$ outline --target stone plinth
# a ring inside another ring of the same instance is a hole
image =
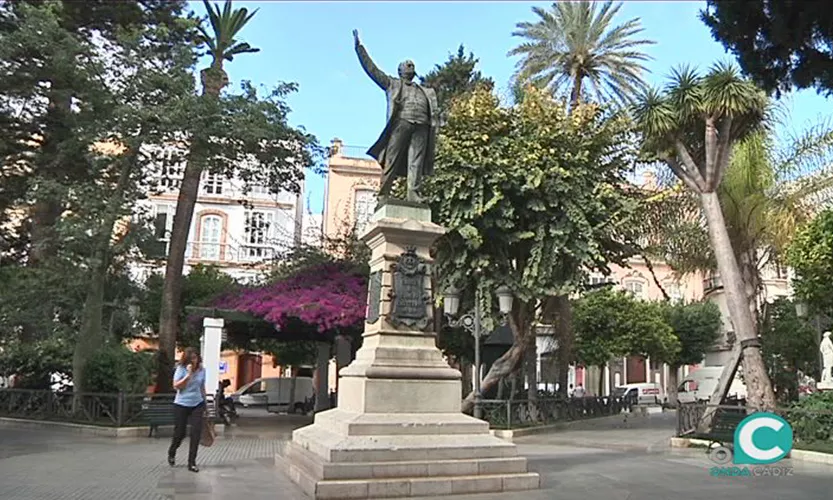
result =
[[[815,388],[819,391],[833,391],[833,382],[818,382]]]
[[[316,499],[357,499],[439,495],[526,490],[539,488],[539,474],[528,472],[526,459],[518,456],[516,446],[491,435],[487,423],[462,413],[460,372],[449,367],[436,346],[432,325],[431,286],[428,275],[411,282],[407,304],[396,311],[425,309],[425,321],[403,322],[402,314],[394,314],[391,292],[402,284],[396,285],[395,266],[402,264],[401,256],[410,249],[427,267],[431,262],[428,251],[433,241],[444,233],[444,229],[430,221],[430,209],[414,204],[392,202],[377,210],[370,227],[361,237],[371,249],[371,280],[368,315],[363,344],[352,363],[340,371],[338,408],[316,414],[313,424],[295,431],[276,461],[309,496]],[[415,288],[425,300],[414,300]],[[397,301],[407,295],[396,289]]]

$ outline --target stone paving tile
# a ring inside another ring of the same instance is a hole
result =
[[[201,472],[194,475],[184,467],[187,443],[180,449],[179,466],[171,468],[164,462],[168,439],[136,439],[116,441],[104,438],[93,438],[48,431],[23,431],[0,428],[0,500],[300,500],[306,498],[274,464],[274,455],[286,435],[286,431],[260,430],[253,433],[239,432],[232,438],[220,438],[212,448],[201,448],[199,461]],[[542,474],[542,489],[523,493],[455,496],[455,500],[496,500],[500,499],[549,500],[555,498],[569,500],[712,500],[725,497],[735,500],[811,500],[831,498],[833,470],[830,466],[786,461],[778,465],[795,466],[795,476],[784,478],[712,478],[707,471],[711,464],[700,450],[657,450],[653,453],[557,445],[552,435],[524,437],[518,451],[529,458],[530,468]],[[618,429],[597,430],[596,442],[623,440]],[[564,439],[584,438],[587,428],[558,434]]]

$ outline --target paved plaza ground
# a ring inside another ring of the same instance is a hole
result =
[[[168,438],[113,439],[88,437],[63,431],[25,430],[0,426],[0,500],[140,500],[151,499],[258,500],[263,499],[298,500],[306,498],[274,465],[274,455],[294,427],[304,424],[305,420],[265,417],[245,420],[231,435],[220,438],[213,447],[200,449],[200,474],[189,473],[184,466],[187,442],[180,451],[177,467],[172,469],[164,462]],[[493,500],[520,497],[530,500],[609,500],[714,499],[724,497],[736,500],[830,499],[833,488],[833,467],[784,460],[780,465],[794,467],[794,476],[783,478],[712,478],[707,470],[712,466],[702,450],[670,450],[666,439],[673,431],[673,415],[601,424],[591,422],[546,434],[516,438],[520,452],[529,458],[531,469],[542,474],[543,489],[534,492],[499,495],[477,495],[454,497],[463,500]]]

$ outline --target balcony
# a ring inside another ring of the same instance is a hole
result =
[[[279,246],[269,245],[235,245],[201,241],[199,242],[189,242],[186,247],[185,257],[187,261],[196,261],[207,264],[255,264],[274,260],[282,254]],[[170,248],[170,241],[160,240],[155,243],[153,250],[147,254],[154,259],[163,259],[168,255]]]

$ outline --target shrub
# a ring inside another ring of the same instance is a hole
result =
[[[86,392],[116,393],[121,392],[136,394],[145,392],[151,380],[153,361],[153,354],[143,352],[134,352],[122,345],[115,345],[106,347],[96,352],[89,360],[84,371],[84,387]]]
[[[794,440],[798,443],[811,443],[817,441],[833,441],[833,392],[827,391],[814,393],[791,407],[786,412],[786,418],[793,428]]]

